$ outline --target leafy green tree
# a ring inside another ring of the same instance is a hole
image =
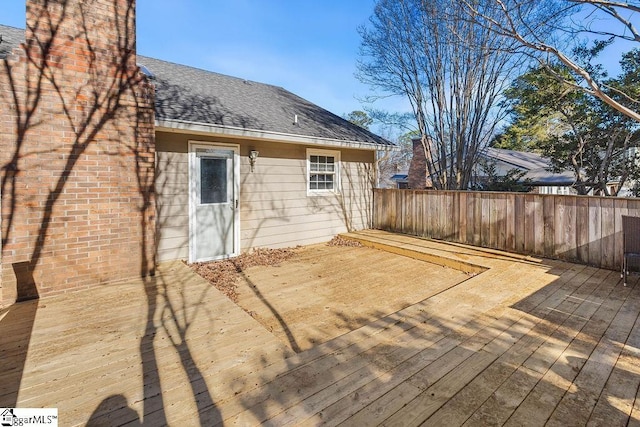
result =
[[[512,124],[495,142],[496,147],[523,148],[539,152],[551,159],[555,171],[569,170],[574,173],[576,180],[575,186],[579,194],[587,194],[593,190],[596,194],[611,195],[607,182],[617,181],[620,187],[629,179],[635,180],[640,177],[637,157],[629,148],[638,144],[637,138],[638,122],[572,84],[577,78],[572,71],[560,63],[533,68],[517,79],[505,95],[512,108]],[[589,65],[590,75],[595,76],[606,83],[609,97],[622,104],[630,104],[629,94],[637,94],[639,89],[640,51],[634,50],[624,55],[621,62],[623,74],[615,79],[607,79],[602,67]],[[576,52],[586,65],[598,54],[603,46]]]
[[[493,147],[523,151],[540,151],[540,142],[554,136],[561,135],[570,130],[569,123],[577,120],[577,115],[581,113],[580,106],[587,104],[587,95],[576,90],[554,77],[547,67],[539,67],[531,69],[513,82],[510,88],[504,92],[505,100],[502,104],[510,106],[511,124],[491,142]],[[566,79],[571,78],[570,74],[561,66],[555,65],[553,73],[563,73]]]
[[[367,130],[369,130],[372,123],[373,123],[373,119],[369,116],[367,112],[359,110],[355,110],[343,117],[348,121],[361,127]]]
[[[459,0],[461,11],[468,19],[500,36],[514,41],[529,55],[539,61],[540,65],[547,66],[555,60],[571,72],[571,78],[564,80],[565,72],[554,76],[578,90],[597,98],[621,114],[640,122],[640,112],[637,101],[633,104],[633,91],[627,92],[622,90],[612,91],[608,81],[595,69],[581,57],[579,49],[571,48],[586,37],[595,41],[593,46],[621,41],[628,43],[640,43],[640,29],[637,25],[637,19],[640,14],[640,2],[636,0],[627,1],[611,0],[489,0],[501,13],[501,17],[486,12],[486,2],[477,0]],[[549,67],[552,73],[555,67]]]

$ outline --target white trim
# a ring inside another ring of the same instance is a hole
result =
[[[194,258],[195,252],[195,240],[191,237],[195,235],[195,226],[196,220],[194,207],[196,203],[195,196],[193,189],[193,170],[196,153],[196,148],[217,148],[228,151],[233,151],[233,163],[234,167],[233,174],[234,186],[233,190],[234,194],[234,220],[233,253],[210,259],[212,260],[232,257],[240,254],[240,154],[240,146],[237,144],[231,144],[192,140],[188,140],[188,168],[189,174],[188,178],[189,196],[189,228],[188,257],[189,263],[196,262]],[[210,261],[208,259],[197,261]]]
[[[158,131],[177,133],[187,133],[203,135],[209,135],[214,134],[240,138],[255,139],[285,143],[302,144],[326,147],[349,148],[368,150],[383,150],[398,151],[401,149],[396,146],[326,138],[292,134],[271,131],[247,129],[238,127],[209,124],[177,120],[168,120],[156,120],[154,128]]]
[[[307,196],[319,196],[331,194],[340,194],[341,184],[342,165],[341,160],[341,152],[337,150],[330,150],[307,148],[306,151],[306,178]],[[334,185],[334,189],[330,190],[314,190],[310,189],[310,175],[312,174],[310,164],[310,158],[312,155],[327,156],[334,157],[335,165],[334,178],[335,176]]]

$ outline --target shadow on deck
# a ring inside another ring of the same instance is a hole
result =
[[[530,258],[387,233],[369,231],[350,236],[378,245],[455,261],[456,265],[483,269],[464,282],[298,354],[181,263],[162,265],[154,282],[133,281],[17,304],[0,315],[0,378],[0,406],[58,407],[61,419],[77,425],[162,424],[275,424],[419,425],[425,421],[433,425],[524,425],[597,424],[618,425],[640,423],[640,319],[640,288],[634,275],[625,289],[617,272],[555,261]],[[272,304],[274,296],[263,294]],[[355,286],[355,278],[344,286]]]

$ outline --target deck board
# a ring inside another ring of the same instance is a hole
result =
[[[456,285],[435,286],[425,299],[367,322],[362,326],[295,354],[287,342],[270,331],[179,262],[162,265],[156,279],[124,282],[18,304],[0,313],[0,406],[57,407],[66,425],[122,425],[130,424],[319,425],[627,425],[640,426],[640,285],[636,275],[623,288],[618,273],[591,267],[376,231],[366,231],[344,236],[366,241],[369,247],[394,248],[392,253],[466,270],[470,278]],[[291,296],[306,291],[302,283],[279,277],[282,287],[262,288],[282,313],[296,309]],[[310,325],[299,321],[286,325],[293,331]],[[255,273],[251,278],[274,276],[267,271]],[[340,278],[354,287],[353,279],[343,274]]]
[[[594,298],[606,296],[611,287],[596,274],[588,279],[583,287],[570,296],[582,301],[572,313],[558,313],[554,323],[562,323],[531,358],[522,365],[528,369],[541,374],[540,382],[536,386],[528,395],[510,418],[508,424],[513,426],[526,422],[538,425],[545,423],[567,391],[571,392],[573,380],[584,364],[585,360],[597,344],[591,337],[592,333],[603,333],[608,320],[615,312],[591,301]],[[593,329],[589,331],[590,325],[594,325]],[[595,319],[590,324],[588,319]]]

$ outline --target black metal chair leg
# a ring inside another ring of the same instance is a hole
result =
[[[627,286],[627,277],[629,274],[629,258],[640,258],[640,217],[635,217],[623,215],[622,218],[622,251],[623,259],[622,274],[624,286]]]

